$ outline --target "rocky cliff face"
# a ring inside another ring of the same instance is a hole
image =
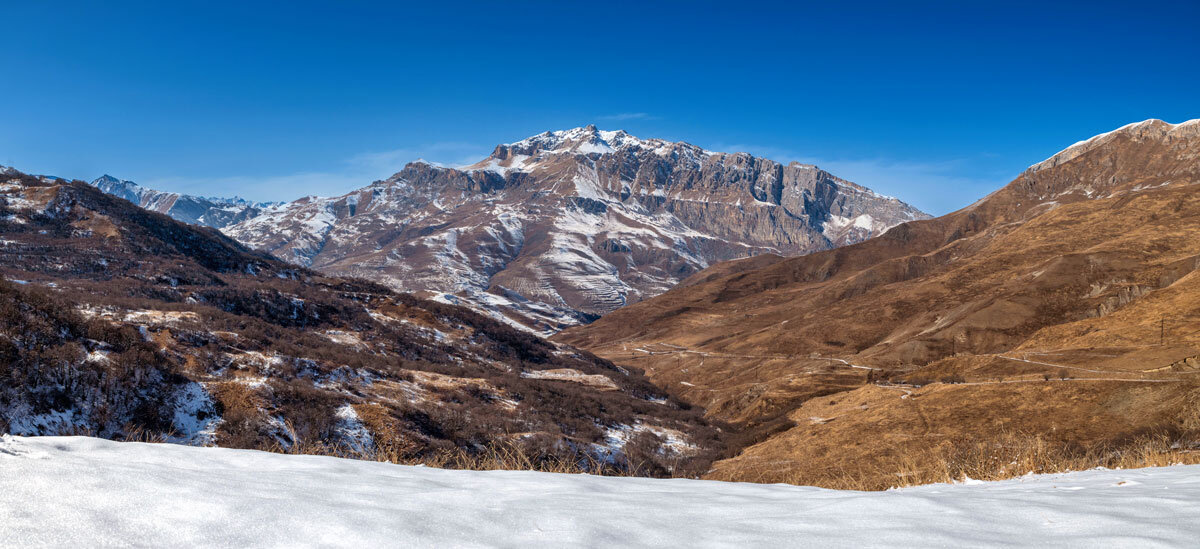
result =
[[[473,305],[502,319],[546,333],[589,320],[620,307],[659,294],[714,262],[761,254],[798,255],[860,241],[901,222],[928,217],[911,206],[836,177],[811,165],[780,163],[746,154],[710,152],[690,144],[636,138],[622,131],[602,131],[592,126],[546,133],[499,147],[486,159],[460,170],[414,162],[392,177],[341,197],[300,199],[223,229],[230,237],[293,262],[331,273],[364,277],[409,291],[427,291],[446,301]]]
[[[107,193],[130,201],[144,208],[168,215],[180,221],[219,228],[257,216],[266,208],[274,204],[252,202],[239,198],[211,198],[159,191],[142,187],[131,181],[121,180],[109,175],[105,175],[91,182],[92,185]]]

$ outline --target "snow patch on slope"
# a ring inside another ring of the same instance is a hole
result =
[[[221,420],[216,410],[215,402],[201,384],[196,382],[188,382],[173,395],[175,399],[173,421],[175,432],[172,441],[197,445],[208,445],[213,443],[215,439],[215,431]]]
[[[356,452],[365,452],[374,446],[374,440],[369,430],[362,422],[352,405],[348,403],[338,408],[335,413],[337,421],[336,430],[350,449]]]

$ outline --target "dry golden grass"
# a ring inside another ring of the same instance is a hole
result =
[[[226,415],[233,415],[251,417],[256,417],[265,404],[263,397],[256,392],[254,388],[247,384],[234,381],[224,381],[209,384],[208,389],[212,394],[215,400],[221,404]]]
[[[1129,469],[1200,463],[1200,450],[1187,450],[1188,442],[1164,434],[1146,435],[1118,446],[1103,445],[1086,448],[1051,442],[1038,435],[1008,434],[998,440],[955,445],[945,444],[920,452],[902,454],[870,471],[857,471],[815,478],[808,474],[798,473],[782,480],[791,484],[815,485],[827,488],[853,490],[876,490],[939,483],[955,483],[969,479],[993,481],[1015,478],[1029,474],[1044,474],[1086,470],[1101,467],[1112,469]]]
[[[122,434],[115,439],[125,442],[168,443],[175,434],[174,432],[164,432],[148,430],[139,425],[127,424],[122,427]],[[106,438],[92,429],[77,425],[71,425],[57,429],[56,436],[81,436]]]
[[[1118,445],[1100,445],[1087,448],[1049,441],[1039,435],[1007,433],[998,439],[953,445],[947,443],[924,450],[902,454],[870,471],[852,471],[815,477],[799,472],[772,480],[790,484],[816,486],[833,489],[871,491],[928,484],[961,482],[968,479],[992,481],[1015,478],[1029,474],[1063,473],[1097,468],[1128,469],[1200,463],[1200,450],[1195,450],[1196,436],[1145,435]],[[641,466],[619,467],[590,455],[568,457],[535,453],[515,441],[473,452],[458,448],[414,456],[407,453],[407,448],[377,447],[363,451],[346,447],[302,442],[289,447],[275,446],[267,451],[297,455],[321,455],[415,466],[474,471],[515,470],[573,474],[584,473],[609,476],[636,477],[648,476]],[[743,479],[754,476],[743,470],[738,476]]]
[[[396,456],[405,455],[415,455],[421,448],[419,443],[407,435],[402,423],[390,413],[388,409],[377,403],[357,404],[353,407],[361,422],[371,433],[377,445],[386,447],[390,453]],[[396,461],[394,460],[377,460],[381,461]]]
[[[1033,473],[1047,473],[1098,467],[1137,467],[1200,462],[1200,453],[1187,450],[1200,448],[1200,379],[1166,383],[1140,383],[1059,381],[982,385],[936,383],[922,388],[871,387],[810,400],[789,417],[796,425],[717,463],[706,478],[758,482],[782,482],[838,488],[883,489],[895,486],[954,481],[964,477],[992,480]]]
[[[440,450],[413,456],[408,445],[397,446],[381,445],[363,450],[340,445],[335,446],[319,443],[300,442],[287,447],[277,445],[265,449],[272,452],[296,455],[317,455],[391,463],[400,465],[421,466],[444,469],[482,471],[499,470],[530,471],[573,474],[583,473],[608,476],[640,477],[645,475],[641,466],[619,467],[610,462],[589,454],[579,454],[568,456],[533,452],[521,444],[514,442],[497,444],[477,451],[469,451],[459,448]]]

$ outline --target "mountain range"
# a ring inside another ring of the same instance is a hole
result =
[[[308,197],[284,204],[269,205],[159,193],[107,178],[92,183],[101,189],[185,221],[215,226],[245,245],[326,273],[364,278],[446,302],[467,305],[510,324],[547,335],[663,292],[716,262],[762,254],[801,255],[867,239],[901,222],[929,217],[913,207],[802,163],[783,164],[744,153],[715,153],[687,143],[637,138],[622,131],[602,131],[589,126],[545,133],[495,148],[490,156],[472,165],[456,169],[416,161],[391,177],[344,195],[330,198]]]
[[[127,200],[144,208],[171,216],[179,221],[221,229],[226,226],[260,215],[264,210],[279,204],[254,202],[239,198],[213,198],[159,191],[142,187],[131,181],[121,180],[106,174],[94,180],[91,184],[104,192]]]

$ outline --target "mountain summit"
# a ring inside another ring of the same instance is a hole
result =
[[[548,131],[511,144],[499,145],[495,151],[514,150],[519,154],[532,155],[542,152],[567,152],[584,154],[595,153],[606,153],[633,146],[645,146],[647,142],[632,136],[622,130],[612,131],[600,131],[593,124],[585,127],[558,131]]]
[[[794,163],[788,165],[742,153],[711,152],[687,143],[637,138],[623,131],[604,131],[591,126],[548,132],[496,147],[489,157],[464,168],[448,168],[415,161],[391,177],[337,198],[303,198],[222,229],[241,242],[321,271],[370,278],[407,291],[423,291],[445,301],[470,304],[503,320],[546,333],[589,320],[620,307],[659,294],[715,262],[762,254],[797,255],[864,240],[900,222],[928,217],[911,206],[836,177],[814,166]]]

